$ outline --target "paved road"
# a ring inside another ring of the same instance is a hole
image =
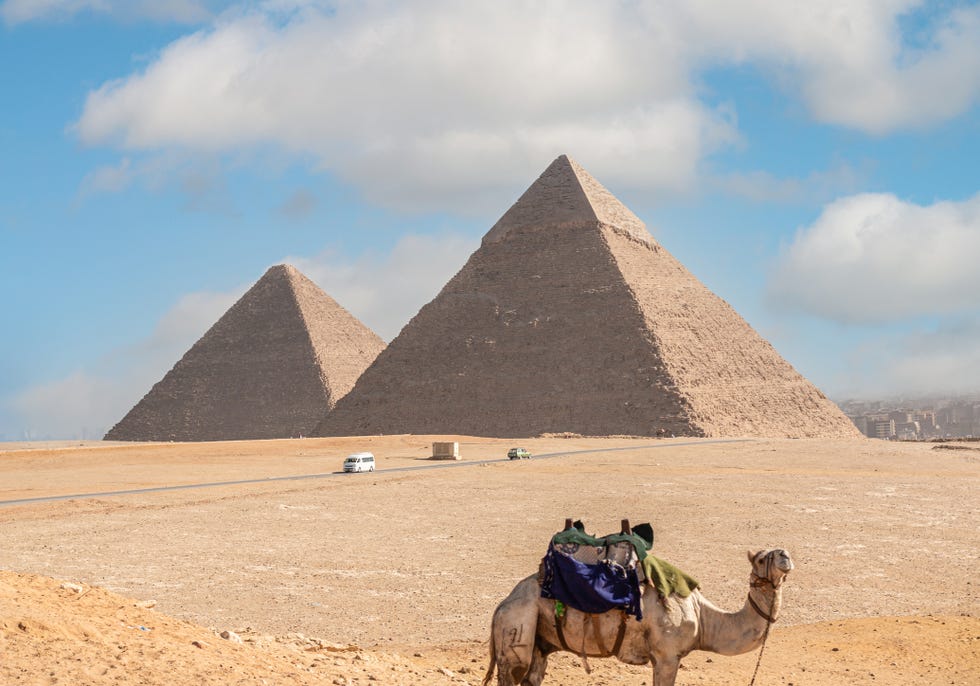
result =
[[[330,472],[326,473],[297,475],[230,481],[213,482],[123,490],[29,498],[0,501],[0,507],[27,504],[33,504],[78,499],[88,499],[183,490],[302,480],[346,477],[345,472]],[[587,449],[534,455],[533,460],[548,459],[574,455],[686,446],[696,445],[744,442],[752,439],[705,439],[697,441],[648,444],[624,447]],[[494,459],[459,461],[442,461],[432,464],[382,469],[376,470],[376,474],[462,467],[466,467],[499,462],[509,462],[508,458],[492,458]]]

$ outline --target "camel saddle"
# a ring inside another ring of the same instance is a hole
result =
[[[653,542],[653,531],[649,524],[643,524],[631,529],[628,520],[623,519],[620,533],[597,537],[585,533],[583,524],[567,519],[565,528],[553,536],[540,566],[538,579],[542,597],[553,599],[587,614],[600,614],[617,608],[639,620],[642,616],[640,583],[643,573],[641,564]]]

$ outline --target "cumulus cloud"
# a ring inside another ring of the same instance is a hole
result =
[[[848,55],[843,59],[817,60],[807,66],[808,77],[803,88],[805,98],[818,120],[848,126],[874,134],[883,134],[904,128],[920,128],[955,117],[974,105],[980,95],[980,8],[955,10],[938,25],[924,48],[904,49],[893,18],[886,45],[868,54]],[[877,19],[872,15],[863,26],[868,26]],[[859,43],[863,36],[859,34],[851,40]]]
[[[359,187],[370,200],[407,209],[482,207],[480,188],[496,203],[515,178],[531,178],[556,155],[568,152],[610,185],[674,191],[692,186],[704,158],[739,138],[729,105],[709,106],[698,94],[697,79],[702,70],[744,64],[758,65],[800,96],[818,120],[876,133],[941,121],[969,109],[980,94],[980,8],[939,9],[933,17],[914,0],[834,2],[756,0],[739,4],[687,1],[529,3],[507,0],[491,3],[460,3],[443,0],[340,2],[278,1],[227,9],[209,27],[175,41],[143,70],[91,91],[75,130],[83,142],[149,153],[176,148],[217,153],[267,145],[285,150]],[[901,20],[916,11],[923,15],[916,41],[903,34]]]
[[[598,3],[541,4],[424,2],[408,3],[341,3],[334,13],[313,9],[227,13],[209,30],[196,32],[169,45],[145,70],[90,92],[76,131],[88,144],[115,144],[126,150],[151,152],[171,148],[218,152],[270,145],[285,149],[359,187],[371,201],[415,209],[472,207],[480,190],[512,192],[514,180],[533,178],[553,157],[568,152],[609,183],[629,179],[631,184],[673,189],[690,185],[703,156],[736,137],[728,109],[707,107],[695,97],[677,42],[650,40],[620,5]]]
[[[702,63],[729,64],[755,64],[772,72],[785,88],[799,93],[815,119],[876,134],[941,122],[964,112],[980,98],[980,7],[947,8],[916,0],[855,0],[848,3],[806,0],[752,0],[736,3],[721,3],[705,0],[679,3],[650,3],[643,5],[652,17],[669,17],[667,23],[691,44],[691,50]]]
[[[410,235],[401,238],[389,253],[367,252],[354,259],[343,257],[332,250],[311,258],[289,257],[283,260],[293,265],[321,287],[325,292],[386,341],[393,339],[422,306],[434,298],[442,287],[456,274],[479,244],[479,239],[452,234],[434,236]]]
[[[182,23],[195,23],[203,21],[211,17],[213,7],[224,3],[200,0],[7,0],[0,5],[0,15],[7,24],[17,24],[30,21],[49,20],[64,20],[84,12],[88,12],[115,16],[126,20],[141,19]]]
[[[800,230],[777,264],[769,286],[770,297],[779,305],[836,321],[848,323],[886,322],[917,316],[980,310],[980,271],[976,267],[975,255],[980,254],[980,194],[962,202],[940,202],[924,206],[904,201],[890,194],[861,194],[841,199],[829,204],[813,224]]]

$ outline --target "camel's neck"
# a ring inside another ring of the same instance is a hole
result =
[[[768,622],[753,608],[749,598],[753,600],[762,612],[775,619],[781,600],[781,589],[774,589],[770,586],[765,588],[750,588],[749,595],[742,609],[733,613],[721,610],[702,597],[699,609],[700,625],[699,649],[726,655],[737,655],[751,651],[760,646],[763,640]]]

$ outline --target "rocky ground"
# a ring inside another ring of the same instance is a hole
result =
[[[973,444],[950,447],[870,441],[753,441],[718,443],[684,440],[545,438],[521,442],[537,456],[525,461],[498,461],[512,442],[461,437],[462,463],[428,462],[432,437],[398,436],[366,439],[318,439],[201,444],[6,446],[0,457],[0,579],[0,684],[478,684],[485,672],[490,613],[515,582],[536,568],[549,536],[568,516],[581,518],[596,534],[615,530],[621,517],[654,523],[655,552],[699,578],[705,595],[724,608],[741,607],[747,586],[745,550],[779,545],[791,551],[797,566],[785,586],[783,613],[767,645],[756,684],[980,685],[980,596],[976,574],[980,541],[980,453]],[[594,659],[588,676],[573,655],[553,658],[545,684],[650,684],[650,670]],[[677,684],[749,684],[758,653],[731,658],[695,652],[686,659]],[[333,474],[354,448],[374,451],[380,472],[360,475]],[[235,481],[251,483],[107,496],[110,491]],[[102,492],[94,498],[10,504],[13,500]]]

